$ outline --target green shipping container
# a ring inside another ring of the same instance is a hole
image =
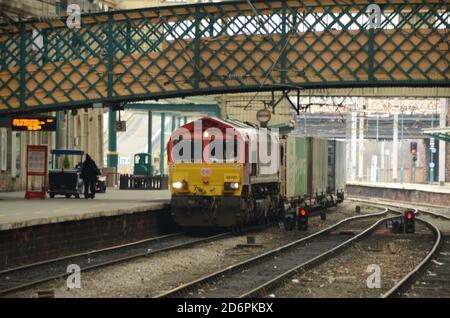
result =
[[[285,146],[285,157],[283,169],[285,169],[282,174],[286,179],[286,185],[285,194],[287,198],[296,198],[308,195],[313,195],[317,193],[325,192],[327,188],[328,178],[328,144],[327,140],[318,139],[309,137],[301,137],[290,135],[287,138]]]

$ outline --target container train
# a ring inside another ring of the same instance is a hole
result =
[[[269,130],[264,130],[250,124],[232,120],[225,120],[212,117],[204,117],[198,120],[188,123],[174,131],[168,144],[169,187],[171,192],[171,213],[175,222],[182,227],[215,227],[238,228],[251,223],[256,223],[288,215],[294,215],[301,209],[325,208],[336,205],[344,199],[345,174],[345,160],[341,155],[346,153],[343,142],[296,136],[291,134],[280,136]],[[262,147],[266,151],[266,155],[261,151]]]

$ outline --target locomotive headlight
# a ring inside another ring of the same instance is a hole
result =
[[[224,185],[224,189],[227,190],[238,190],[240,186],[239,182],[225,182]]]
[[[172,183],[172,188],[176,190],[186,189],[187,187],[187,183],[185,182],[178,182],[180,181]]]
[[[173,188],[176,189],[181,189],[183,186],[182,182],[174,182],[172,185]]]

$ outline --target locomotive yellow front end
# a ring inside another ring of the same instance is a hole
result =
[[[199,163],[171,163],[169,166],[169,175],[170,189],[172,196],[171,204],[172,206],[172,216],[176,223],[185,227],[208,227],[212,226],[231,227],[240,222],[242,204],[241,197],[243,189],[244,173],[244,165],[237,163],[217,163],[213,164]]]
[[[177,129],[172,135],[168,147],[169,185],[172,196],[171,201],[171,211],[174,221],[179,225],[185,227],[225,227],[230,228],[247,223],[248,214],[243,213],[247,207],[247,203],[243,196],[248,188],[248,166],[243,158],[244,148],[238,141],[240,138],[233,124],[216,118],[205,117],[194,122],[189,123]]]

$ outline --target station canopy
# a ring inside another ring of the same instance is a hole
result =
[[[445,142],[450,142],[450,127],[445,127],[447,128],[436,128],[424,129],[423,132],[426,135],[437,139],[447,141]]]

